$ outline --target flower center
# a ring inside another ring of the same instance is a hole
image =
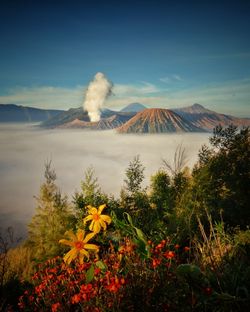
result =
[[[74,243],[76,249],[80,249],[79,250],[84,248],[84,243],[82,241],[78,241]]]
[[[99,213],[98,215],[97,213],[93,215],[93,219],[94,221],[98,221],[100,218]]]

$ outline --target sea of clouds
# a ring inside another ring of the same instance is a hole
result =
[[[80,182],[84,177],[84,172],[88,167],[93,166],[100,185],[104,192],[118,196],[125,176],[125,171],[129,163],[136,155],[140,155],[140,159],[146,168],[145,172],[146,178],[144,184],[148,185],[151,177],[162,165],[162,158],[172,163],[176,147],[181,144],[185,148],[188,160],[188,165],[192,166],[197,160],[197,154],[202,144],[208,143],[209,134],[200,133],[145,135],[121,135],[112,130],[99,132],[79,130],[44,130],[29,124],[0,124],[0,144],[1,148],[0,159],[0,228],[4,229],[8,226],[14,226],[16,235],[25,237],[27,230],[27,225],[35,212],[36,202],[35,196],[39,194],[40,187],[44,180],[44,164],[50,160],[57,174],[57,183],[63,193],[68,195],[70,201],[75,191],[80,189]]]

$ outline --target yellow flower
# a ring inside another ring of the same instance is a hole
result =
[[[93,250],[97,253],[99,251],[99,247],[97,245],[93,244],[88,244],[88,241],[96,234],[94,233],[90,233],[85,236],[85,232],[82,229],[78,229],[76,235],[74,234],[72,230],[66,232],[65,235],[67,235],[71,240],[62,239],[58,242],[67,245],[71,247],[71,249],[64,257],[64,261],[69,264],[72,260],[77,258],[78,257],[81,264],[83,263],[83,261],[84,257],[89,258],[89,252],[86,250]]]
[[[102,204],[104,205],[100,205],[98,209],[89,205],[88,207],[87,205],[89,215],[83,219],[84,224],[89,221],[93,221],[90,224],[89,229],[95,233],[99,233],[102,227],[105,231],[107,227],[106,223],[109,224],[111,223],[111,219],[110,216],[101,214],[103,210],[106,206],[106,204]]]

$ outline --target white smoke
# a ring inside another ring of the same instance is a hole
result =
[[[83,107],[88,113],[91,122],[99,121],[101,113],[100,110],[103,106],[104,102],[106,99],[111,93],[113,85],[106,77],[103,73],[98,72],[90,83],[87,89],[84,104],[83,102]]]

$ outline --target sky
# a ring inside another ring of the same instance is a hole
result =
[[[83,1],[45,1],[10,0],[0,2],[0,104],[12,103],[35,107],[68,109],[81,106],[87,86],[97,72],[102,72],[114,84],[113,93],[104,106],[113,109],[119,109],[132,102],[139,102],[149,107],[175,108],[199,103],[214,111],[250,118],[250,0],[224,1],[195,1],[191,0],[139,1]]]

